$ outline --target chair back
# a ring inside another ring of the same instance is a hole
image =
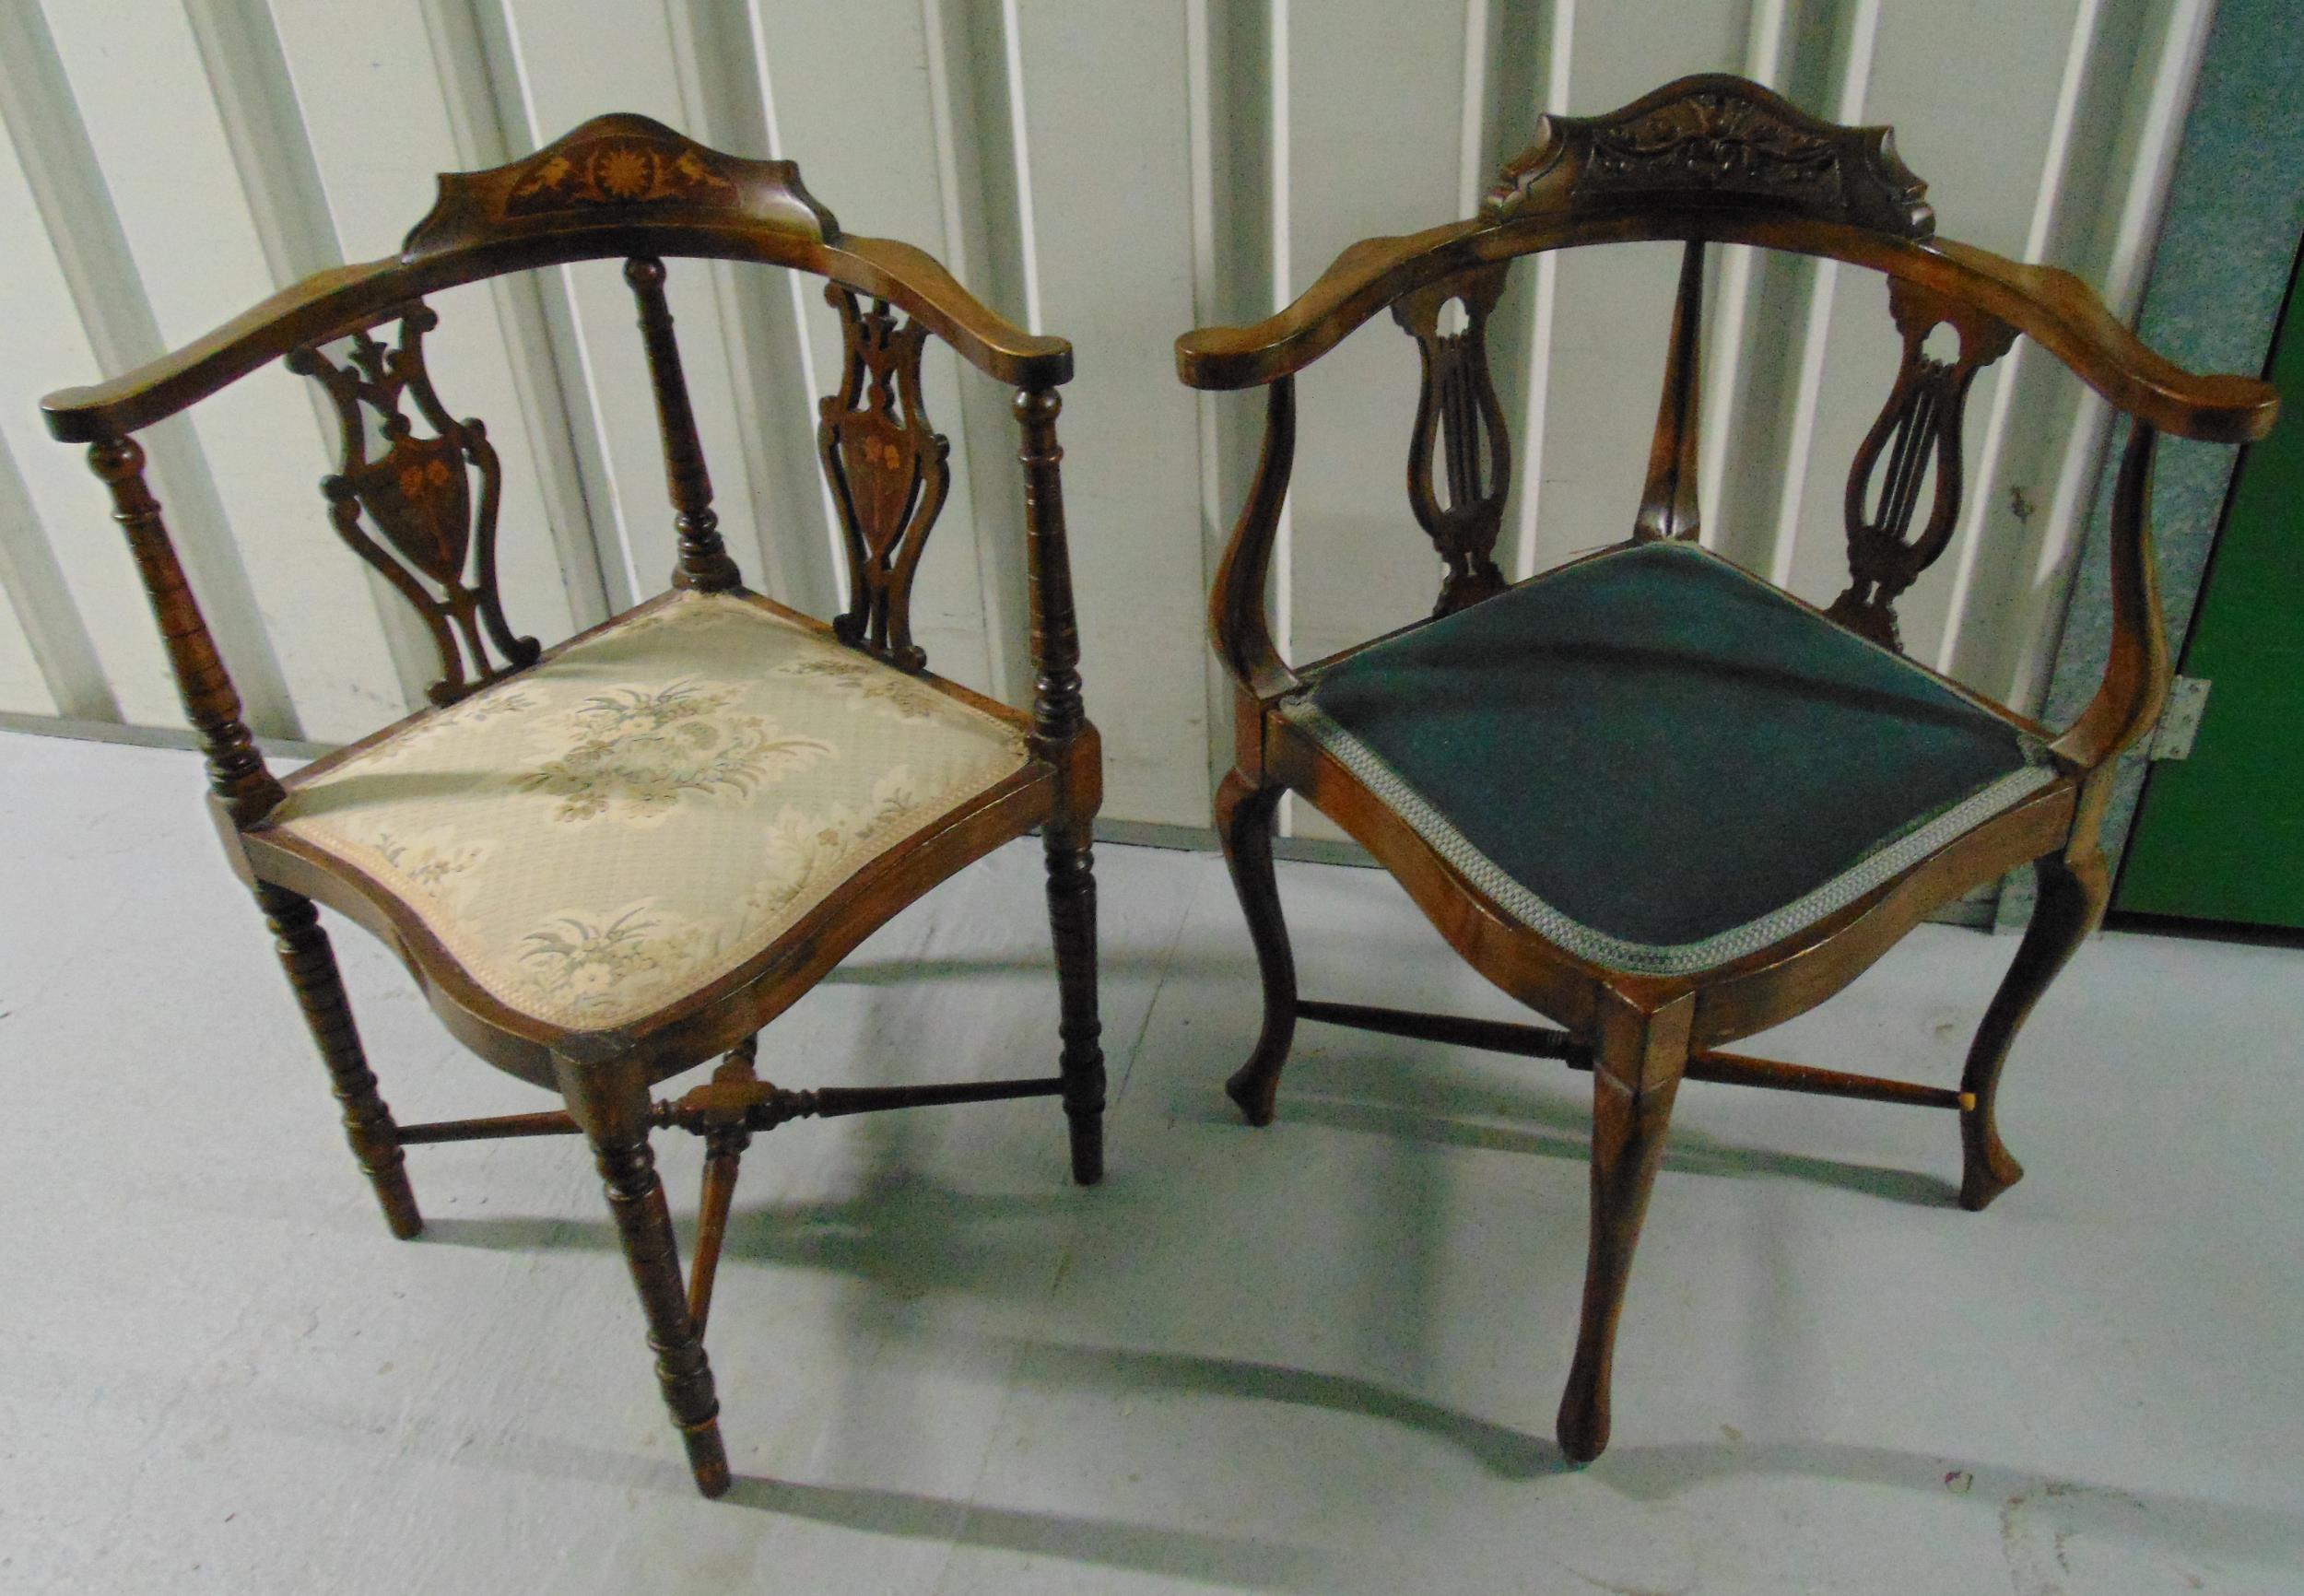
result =
[[[1270,387],[1264,455],[1211,602],[1217,646],[1242,687],[1266,699],[1297,685],[1264,624],[1263,592],[1293,455],[1293,376],[1383,308],[1420,346],[1422,381],[1407,464],[1409,505],[1443,559],[1438,616],[1502,591],[1494,552],[1510,483],[1511,444],[1489,371],[1486,329],[1515,259],[1558,249],[1669,239],[1685,243],[1655,427],[1633,539],[1695,539],[1700,527],[1697,462],[1705,247],[1718,241],[1834,259],[1884,274],[1902,357],[1886,399],[1852,459],[1843,496],[1850,582],[1827,612],[1838,622],[1891,650],[1901,650],[1894,604],[1949,545],[1963,500],[1962,412],[1976,375],[2028,335],[2134,421],[2113,507],[2113,657],[2097,699],[2056,746],[2081,765],[2098,764],[2156,718],[2169,674],[2145,527],[2151,452],[2158,431],[2236,443],[2270,428],[2277,395],[2253,378],[2188,374],[2141,345],[2079,278],[1937,238],[1925,184],[1897,158],[1891,129],[1824,123],[1759,85],[1726,74],[1684,77],[1605,116],[1543,118],[1530,148],[1506,164],[1476,217],[1415,234],[1355,243],[1292,305],[1254,327],[1201,329],[1178,341],[1179,373],[1196,388]],[[1928,352],[1939,327],[1953,334],[1944,354]]]
[[[49,395],[42,406],[54,437],[88,443],[144,572],[191,716],[208,745],[217,790],[244,825],[277,800],[240,717],[240,704],[174,557],[133,435],[277,358],[323,386],[341,428],[339,460],[323,484],[331,525],[418,614],[439,654],[441,674],[428,696],[443,706],[536,661],[542,650],[505,616],[495,560],[501,472],[481,420],[457,417],[433,386],[423,342],[439,322],[425,295],[503,274],[596,258],[623,257],[651,376],[679,548],[674,584],[710,592],[739,588],[743,578],[723,545],[665,292],[667,256],[774,264],[823,276],[845,339],[839,387],[820,401],[817,448],[843,536],[850,599],[832,625],[841,640],[912,672],[926,666],[909,616],[913,576],[949,487],[948,445],[925,414],[920,368],[927,336],[943,336],[966,361],[1018,390],[1042,731],[1060,741],[1081,728],[1054,433],[1058,387],[1071,377],[1070,345],[1020,330],[979,303],[929,255],[899,241],[850,235],[806,190],[793,162],[746,159],[704,147],[642,115],[599,116],[527,158],[485,171],[441,174],[436,202],[394,257],[327,270],[293,285],[198,341],[117,380]]]

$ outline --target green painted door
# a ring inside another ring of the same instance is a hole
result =
[[[2304,929],[2304,310],[2299,310],[2300,274],[2291,281],[2267,373],[2284,397],[2275,431],[2250,448],[2241,463],[2180,674],[2212,684],[2196,741],[2189,758],[2154,763],[2115,894],[2115,907],[2125,911]]]

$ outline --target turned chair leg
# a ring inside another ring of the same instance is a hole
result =
[[[2076,863],[2051,854],[2034,862],[2039,892],[2032,916],[2011,968],[1991,1003],[1969,1050],[1960,1088],[1973,1103],[1959,1113],[1964,1156],[1960,1203],[1978,1212],[2023,1177],[2022,1168],[2003,1144],[1996,1122],[1996,1092],[2011,1044],[2036,1003],[2100,919],[2109,898],[2110,874],[2100,855],[2091,853]]]
[[[1588,1262],[1578,1344],[1557,1419],[1557,1438],[1571,1462],[1589,1463],[1604,1450],[1609,1438],[1611,1361],[1629,1271],[1660,1159],[1675,1093],[1689,1056],[1693,998],[1685,996],[1652,1014],[1641,1014],[1610,994],[1604,994],[1593,1072],[1594,1103]]]
[[[259,883],[254,889],[257,902],[275,938],[277,954],[293,987],[312,1035],[328,1070],[348,1142],[363,1173],[368,1176],[393,1235],[405,1240],[419,1235],[424,1226],[406,1174],[396,1125],[378,1092],[378,1081],[368,1065],[328,935],[311,899],[271,883]]]
[[[1086,833],[1052,820],[1044,831],[1048,902],[1059,979],[1062,1098],[1068,1123],[1072,1173],[1076,1183],[1090,1186],[1104,1176],[1103,1123],[1107,1083],[1098,1009],[1097,902],[1091,848]]]
[[[664,1400],[684,1440],[695,1483],[705,1496],[718,1497],[730,1487],[729,1468],[717,1421],[718,1406],[711,1371],[682,1283],[675,1232],[648,1139],[650,1105],[645,1079],[622,1063],[581,1064],[556,1054],[555,1064],[570,1112],[591,1140],[614,1221],[645,1314]]]
[[[1269,1125],[1274,1118],[1278,1082],[1290,1049],[1296,1019],[1296,972],[1275,875],[1272,843],[1276,809],[1285,789],[1253,786],[1237,770],[1227,775],[1217,794],[1215,816],[1223,851],[1258,958],[1265,1005],[1261,1034],[1252,1056],[1228,1080],[1225,1090],[1252,1125]]]

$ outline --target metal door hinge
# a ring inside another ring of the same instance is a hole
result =
[[[2201,723],[2212,684],[2209,680],[2178,675],[2173,678],[2148,751],[2149,760],[2181,760],[2189,757]]]

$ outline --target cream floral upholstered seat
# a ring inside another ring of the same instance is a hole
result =
[[[870,862],[1026,766],[1023,731],[938,683],[884,664],[748,595],[678,593],[570,645],[530,670],[289,780],[290,797],[272,821],[277,831],[357,868],[406,905],[494,998],[530,1017],[577,1030],[610,1030],[706,985],[758,953]]]

